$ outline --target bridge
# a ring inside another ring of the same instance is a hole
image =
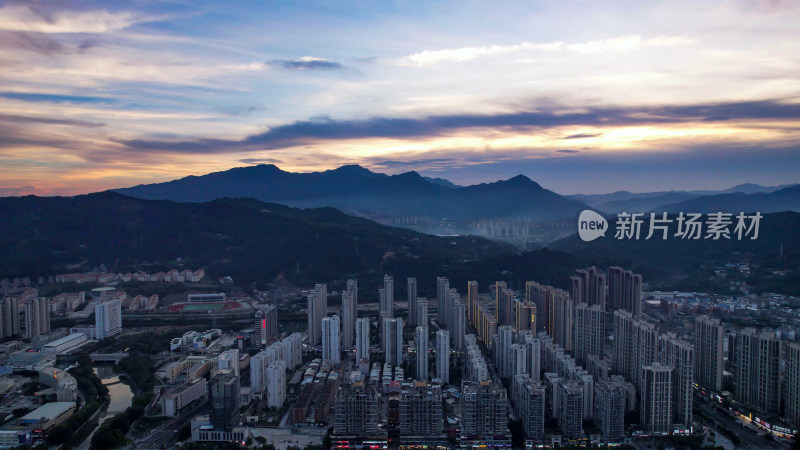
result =
[[[89,355],[93,362],[118,362],[129,355],[128,353],[93,353]]]

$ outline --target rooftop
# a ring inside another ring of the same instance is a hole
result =
[[[53,402],[45,404],[21,418],[22,423],[33,423],[37,422],[44,417],[48,421],[60,416],[70,409],[75,407],[75,402]]]

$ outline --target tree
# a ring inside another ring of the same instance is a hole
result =
[[[46,440],[48,444],[53,446],[62,444],[67,441],[71,437],[72,431],[69,427],[62,425],[58,425],[51,430],[48,434]]]

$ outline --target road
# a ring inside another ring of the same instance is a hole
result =
[[[178,429],[190,421],[193,416],[206,414],[210,410],[210,406],[207,400],[174,418],[151,431],[146,438],[137,440],[135,444],[135,448],[161,448],[162,445],[169,444],[177,435]]]
[[[778,444],[767,440],[763,438],[751,429],[744,427],[742,423],[732,417],[725,411],[715,407],[699,402],[695,402],[696,406],[711,417],[718,423],[726,427],[736,434],[741,440],[741,444],[751,449],[780,449],[784,448]]]

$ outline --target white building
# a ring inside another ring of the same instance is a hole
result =
[[[512,377],[512,360],[511,347],[514,341],[514,328],[509,325],[504,325],[499,327],[495,336],[492,349],[495,366],[500,377],[508,379]]]
[[[250,373],[252,394],[259,398],[263,398],[267,388],[266,375],[266,370],[268,366],[268,359],[266,351],[261,351],[251,357],[250,362]]]
[[[369,360],[370,340],[370,323],[368,318],[360,318],[356,320],[356,333],[355,331],[356,339],[356,361]]]
[[[219,370],[229,370],[236,376],[240,376],[239,369],[239,350],[234,348],[225,351],[218,355],[217,361]]]
[[[288,370],[289,369],[293,369],[302,364],[302,335],[299,333],[294,333],[280,340],[282,346]]]
[[[118,334],[122,331],[122,317],[121,310],[122,302],[118,299],[97,304],[95,307],[95,338],[99,340]]]
[[[340,347],[340,319],[338,315],[335,315],[331,317],[326,317],[322,319],[322,359],[323,363],[328,362],[333,364],[337,364],[341,362]]]
[[[269,407],[280,408],[284,404],[286,397],[286,363],[283,361],[276,361],[271,363],[267,369],[267,406]]]

